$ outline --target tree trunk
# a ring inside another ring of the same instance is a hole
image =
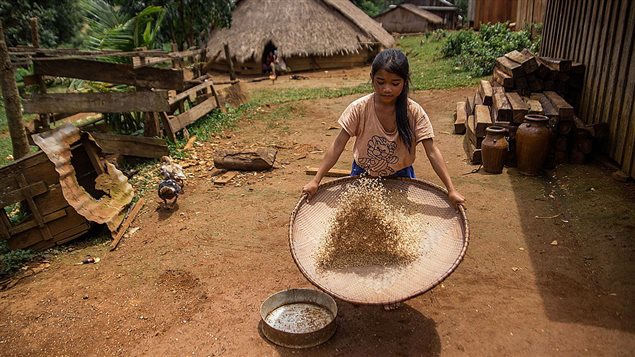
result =
[[[15,79],[15,69],[11,64],[5,38],[2,22],[0,22],[0,72],[2,91],[9,130],[12,142],[13,152],[14,159],[19,159],[29,153],[29,147],[24,126],[22,120],[19,96],[17,86]]]

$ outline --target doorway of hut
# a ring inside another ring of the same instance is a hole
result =
[[[275,68],[276,57],[277,47],[270,41],[265,45],[261,61],[262,65],[262,73],[266,75],[267,74],[274,74]]]

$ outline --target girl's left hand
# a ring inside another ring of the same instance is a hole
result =
[[[464,204],[466,200],[458,191],[454,190],[449,192],[448,193],[448,197],[454,208],[458,209],[458,205],[464,205]]]

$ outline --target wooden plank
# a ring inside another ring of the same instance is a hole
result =
[[[544,94],[549,100],[557,111],[560,118],[563,119],[571,119],[575,113],[574,112],[574,108],[559,95],[555,92],[551,91],[545,91]]]
[[[492,105],[492,100],[493,90],[491,85],[489,81],[485,80],[481,80],[480,83],[479,88],[479,92],[483,101],[483,104],[488,105]]]
[[[210,112],[217,107],[217,102],[216,98],[212,96],[200,104],[196,106],[173,118],[169,118],[173,130],[177,131],[184,128]]]
[[[38,225],[45,240],[48,240],[52,238],[52,235],[50,231],[48,226],[46,226],[43,218],[39,209],[33,200],[33,196],[35,196],[35,192],[31,192],[31,189],[27,182],[25,176],[22,174],[17,175],[18,183],[24,191],[25,200]]]
[[[167,91],[161,91],[151,92],[110,93],[81,93],[33,94],[29,100],[25,100],[23,104],[24,112],[29,113],[54,113],[77,112],[96,112],[105,113],[128,112],[161,112],[169,110]]]
[[[538,63],[533,55],[531,55],[515,50],[506,54],[505,53],[505,57],[515,62],[520,64],[523,70],[527,75],[532,73],[538,69]]]
[[[350,176],[351,172],[351,170],[338,169],[334,169],[332,168],[323,176],[328,177],[341,177]],[[317,173],[318,169],[317,167],[311,167],[307,166],[304,172],[308,175],[314,175]]]
[[[149,88],[182,90],[184,87],[184,75],[183,70],[177,69],[163,69],[150,67],[134,68],[130,65],[75,59],[69,60],[54,60],[35,63],[34,69],[36,75],[44,75],[65,77],[120,84],[126,84],[138,87]]]
[[[9,229],[10,235],[15,235],[30,229],[39,226],[35,220],[30,220],[20,224],[16,226]],[[54,220],[56,220],[66,216],[67,214],[66,209],[62,209],[43,216],[44,223],[48,223]]]
[[[485,137],[486,132],[486,128],[492,124],[492,119],[490,113],[489,107],[484,105],[476,105],[475,113],[474,118],[475,116],[475,132],[478,137]]]
[[[549,117],[552,118],[557,118],[558,116],[558,112],[555,108],[551,103],[551,102],[544,94],[540,93],[532,93],[531,95],[531,99],[539,101],[542,107],[544,115]]]
[[[529,106],[528,114],[533,114],[544,115],[544,112],[542,106],[538,100],[531,99],[527,99],[526,101],[528,106]]]
[[[197,92],[207,89],[213,85],[213,81],[209,80],[186,90],[180,93],[173,97],[170,97],[168,101],[170,105],[172,105],[184,99],[193,96],[191,95],[196,95]]]
[[[238,175],[238,171],[228,171],[214,179],[214,184],[220,185],[224,185],[231,181],[234,177]]]
[[[618,45],[619,52],[618,61],[610,70],[611,71],[610,80],[612,84],[608,96],[610,101],[608,104],[610,109],[607,116],[610,126],[608,145],[608,152],[611,157],[619,163],[623,159],[620,152],[619,138],[622,132],[626,135],[624,125],[628,124],[621,118],[621,110],[626,99],[625,94],[627,87],[627,77],[633,78],[632,63],[631,65],[634,38],[633,33],[635,32],[634,21],[630,20],[632,15],[635,11],[635,3],[629,2],[628,10],[625,21],[620,34],[616,37],[621,38],[621,42]],[[590,85],[587,73],[587,78],[585,78],[585,89]]]
[[[509,122],[513,121],[513,114],[511,105],[504,91],[498,91],[494,93],[493,104],[491,108],[492,118],[492,122],[498,122],[500,121]]]
[[[268,148],[260,148],[256,149],[235,151],[226,151],[222,150],[215,152],[213,161],[215,168],[229,170],[252,171],[257,171],[268,170],[272,168],[274,164],[277,152],[277,150]]]
[[[473,97],[471,96],[467,96],[465,100],[465,110],[468,116],[469,115],[473,115],[474,107],[473,101]]]
[[[175,144],[177,140],[176,135],[176,131],[178,131],[179,130],[174,130],[170,121],[170,119],[167,113],[163,112],[159,113],[159,114],[163,127],[163,129],[165,133],[169,140],[171,140]]]
[[[159,158],[169,154],[167,143],[164,139],[127,135],[106,134],[102,133],[92,132],[89,134],[104,153],[149,158]]]
[[[511,60],[504,56],[497,58],[495,66],[508,75],[512,77],[521,77],[525,75],[521,65]]]
[[[512,121],[519,124],[523,122],[525,115],[527,115],[529,111],[529,105],[523,101],[519,94],[514,92],[507,93],[507,98],[511,106],[512,112]]]
[[[480,164],[482,159],[481,158],[481,149],[477,149],[473,143],[470,140],[466,134],[463,141],[464,147],[464,148],[468,161],[472,164]]]
[[[468,113],[467,115],[466,108],[466,103],[464,102],[457,102],[456,107],[456,118],[454,122],[454,133],[457,134],[464,134],[466,129],[466,127],[465,129]]]
[[[465,135],[469,137],[469,139],[474,146],[478,149],[482,148],[481,147],[482,142],[484,139],[484,137],[480,137],[476,135],[475,124],[475,120],[474,115],[470,115],[467,119],[466,126],[466,133]]]
[[[493,77],[496,82],[503,86],[506,90],[510,90],[514,88],[514,82],[513,78],[498,68],[494,68]]]
[[[24,186],[12,191],[7,192],[3,192],[0,198],[0,208],[5,207],[18,202],[25,200],[28,193],[31,197],[40,195],[48,192],[47,186],[43,181],[39,181],[31,184],[27,184]]]
[[[98,151],[95,143],[89,139],[88,135],[82,135],[81,141],[83,146],[92,165],[94,169],[98,175],[104,173],[105,173],[105,168],[98,154]]]
[[[118,232],[115,237],[114,237],[110,247],[110,251],[115,250],[120,241],[129,227],[136,217],[142,207],[145,203],[145,199],[142,197],[137,201],[124,221],[120,227]]]

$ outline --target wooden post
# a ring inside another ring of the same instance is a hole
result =
[[[182,68],[182,62],[181,58],[176,58],[172,60],[172,64],[173,68]],[[174,52],[178,52],[178,47],[176,43],[172,42],[171,45],[171,51]]]
[[[13,155],[16,160],[28,154],[29,152],[29,147],[24,126],[22,120],[22,116],[20,106],[20,102],[17,85],[15,78],[15,69],[11,63],[5,38],[2,22],[0,20],[0,79],[8,125],[12,143],[13,151]]]
[[[232,61],[230,52],[229,47],[227,43],[224,43],[224,51],[228,65],[230,76],[230,80],[236,80],[236,75],[234,70],[233,61]]]
[[[40,40],[38,28],[38,18],[33,16],[30,20],[31,30],[32,44],[34,48],[40,48]],[[41,127],[46,131],[50,129],[50,117],[49,113],[44,113],[39,115]],[[42,76],[36,74],[35,79],[37,83],[40,94],[46,94],[47,92],[46,86]]]

